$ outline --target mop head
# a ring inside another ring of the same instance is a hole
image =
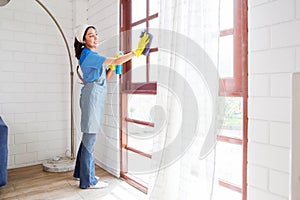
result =
[[[150,40],[149,42],[144,49],[142,53],[144,56],[147,56],[150,50],[151,45],[153,37],[152,33],[151,35],[147,30],[145,30],[141,32],[140,37],[140,38],[143,37],[143,36],[145,32],[148,36]]]

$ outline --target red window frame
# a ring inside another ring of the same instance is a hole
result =
[[[224,136],[218,136],[216,140],[236,145],[242,145],[243,152],[242,187],[237,186],[224,180],[219,179],[219,185],[238,192],[242,193],[242,200],[247,200],[247,159],[248,131],[248,112],[247,108],[248,102],[248,17],[247,19],[248,11],[248,0],[234,0],[234,14],[233,16],[234,20],[234,24],[232,29],[220,30],[220,37],[228,36],[229,35],[233,35],[234,50],[233,55],[234,55],[233,62],[233,77],[227,78],[220,78],[220,85],[221,83],[219,94],[220,96],[235,97],[243,97],[243,139]]]
[[[157,89],[157,82],[150,82],[150,60],[148,55],[146,58],[146,82],[132,82],[132,76],[131,72],[132,68],[132,63],[133,62],[129,61],[123,64],[123,68],[124,74],[120,79],[120,94],[121,110],[120,108],[121,124],[120,134],[121,136],[121,153],[120,155],[121,177],[125,179],[129,183],[146,193],[147,193],[148,189],[147,185],[143,183],[143,181],[136,178],[130,175],[127,170],[127,165],[128,161],[126,156],[126,152],[130,151],[150,159],[152,158],[152,155],[141,151],[133,147],[127,145],[128,138],[127,133],[127,123],[133,123],[146,126],[154,127],[154,124],[152,122],[148,122],[137,119],[132,119],[127,116],[127,95],[133,94],[156,95]],[[130,52],[133,48],[131,45],[132,42],[131,37],[131,31],[133,27],[146,22],[146,28],[149,29],[149,21],[158,17],[158,13],[152,14],[154,15],[149,15],[149,8],[150,0],[146,0],[146,17],[137,21],[132,22],[132,14],[131,12],[132,0],[120,0],[120,30],[121,36],[120,40],[121,48],[126,52]],[[158,48],[151,48],[149,54],[151,57],[151,53],[158,51]]]

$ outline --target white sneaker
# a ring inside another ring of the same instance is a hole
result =
[[[108,186],[108,183],[101,181],[97,181],[99,182],[95,185],[90,185],[90,187],[88,188],[95,189],[99,189],[104,188]]]

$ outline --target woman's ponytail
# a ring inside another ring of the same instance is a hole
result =
[[[79,61],[80,57],[80,56],[84,46],[82,42],[81,44],[75,37],[74,45],[75,51],[75,56]]]

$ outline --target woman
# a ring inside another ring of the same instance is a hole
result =
[[[84,189],[87,188],[102,188],[107,186],[109,184],[98,180],[99,178],[95,176],[94,167],[94,146],[96,139],[96,134],[100,132],[101,126],[101,120],[103,113],[104,106],[106,98],[107,88],[106,80],[110,78],[115,69],[115,65],[121,64],[130,60],[135,56],[140,56],[149,42],[149,36],[145,33],[140,39],[137,49],[117,58],[113,58],[102,56],[95,52],[95,50],[98,45],[98,36],[97,31],[94,26],[84,24],[77,28],[74,44],[76,57],[78,59],[81,70],[83,74],[83,79],[84,85],[81,90],[80,102],[81,114],[81,124],[82,140],[78,150],[76,164],[73,176],[78,179],[80,179],[79,187]],[[107,69],[106,66],[110,66]]]

